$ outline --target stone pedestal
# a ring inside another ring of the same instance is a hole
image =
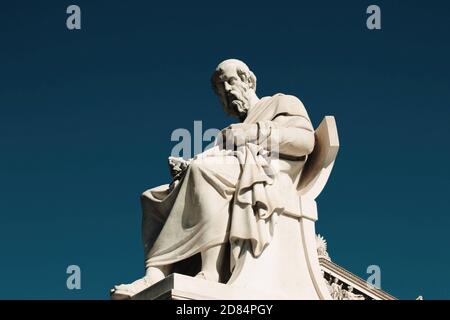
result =
[[[238,300],[248,300],[263,299],[267,300],[280,299],[280,297],[273,296],[268,292],[263,292],[247,288],[243,288],[236,286],[232,286],[196,278],[174,273],[147,289],[133,297],[132,300]]]

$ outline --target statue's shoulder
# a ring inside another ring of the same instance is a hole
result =
[[[275,108],[277,109],[277,113],[287,113],[293,115],[297,115],[304,116],[308,117],[306,109],[300,99],[293,95],[285,94],[281,93],[277,93],[271,97]]]

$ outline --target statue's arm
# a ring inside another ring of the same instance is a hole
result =
[[[184,160],[183,158],[170,156],[168,159],[168,161],[170,172],[174,180],[179,180],[182,175],[189,165],[191,160]]]
[[[233,140],[235,145],[240,145],[249,142],[256,143],[266,149],[275,150],[282,155],[286,155],[290,156],[299,157],[310,154],[314,147],[314,130],[308,118],[302,116],[284,115],[280,115],[271,121],[263,121],[253,124],[245,124],[241,123],[232,125],[221,132],[224,134],[224,141]]]
[[[275,143],[278,147],[278,152],[282,155],[296,156],[297,157],[310,154],[313,150],[315,141],[314,134],[314,130],[311,123],[307,118],[302,116],[280,115],[271,121],[270,136],[267,138],[271,139],[271,144]]]

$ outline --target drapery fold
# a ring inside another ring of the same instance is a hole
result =
[[[143,239],[146,250],[146,267],[170,264],[184,259],[202,251],[213,245],[229,242],[231,246],[231,256],[230,265],[232,269],[240,253],[244,241],[249,241],[254,256],[259,256],[270,243],[276,228],[277,216],[284,212],[299,212],[298,196],[293,182],[300,174],[304,161],[287,161],[276,159],[276,152],[271,152],[270,139],[276,125],[271,121],[280,115],[289,116],[300,116],[309,120],[302,103],[295,97],[278,94],[272,97],[263,97],[245,119],[244,124],[258,124],[258,142],[248,142],[232,150],[221,149],[217,146],[204,152],[193,159],[179,183],[173,189],[166,185],[148,190],[142,195],[143,215]]]

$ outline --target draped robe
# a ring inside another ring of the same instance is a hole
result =
[[[253,255],[259,256],[270,241],[276,229],[276,221],[279,214],[295,214],[299,212],[299,202],[296,188],[307,154],[298,154],[294,157],[286,157],[280,154],[279,160],[272,158],[265,145],[260,141],[245,144],[233,150],[221,149],[216,146],[193,158],[176,187],[167,184],[145,191],[141,197],[143,215],[142,228],[146,267],[172,264],[190,257],[212,246],[227,243],[231,245],[230,264],[232,268],[245,241],[250,241]],[[258,124],[259,136],[270,138],[275,129],[281,127],[290,131],[290,117],[302,117],[304,125],[294,127],[309,133],[314,132],[307,113],[302,103],[294,96],[279,94],[270,97],[265,97],[249,110],[244,124]],[[293,142],[280,139],[279,145],[289,145]],[[283,122],[273,122],[278,116],[283,116]]]

